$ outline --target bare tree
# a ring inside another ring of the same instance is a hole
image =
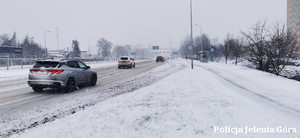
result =
[[[129,55],[131,50],[131,46],[129,45],[124,45],[126,46],[117,45],[119,46],[115,46],[113,49],[113,56],[114,54],[115,58],[118,58],[122,56],[128,56]]]
[[[231,34],[227,34],[227,36],[224,42],[223,53],[225,57],[225,62],[227,65],[227,61],[230,54],[230,48],[233,44],[234,46],[235,40],[229,35]]]
[[[191,42],[190,37],[186,37],[182,43],[181,44],[180,50],[179,50],[181,55],[186,58],[188,58],[188,56],[191,52],[190,48],[189,47],[191,46]]]
[[[243,39],[241,38],[236,38],[230,41],[232,41],[231,45],[229,45],[229,49],[232,54],[235,58],[235,63],[237,66],[238,58],[242,56],[243,52],[244,45],[243,43]]]
[[[111,53],[111,49],[113,44],[109,41],[103,38],[100,38],[98,41],[96,46],[98,47],[98,55],[102,57],[104,59],[109,57]]]
[[[289,62],[289,59],[294,57],[299,50],[296,45],[295,34],[291,30],[287,30],[284,25],[279,25],[278,23],[274,26],[272,30],[267,27],[265,22],[263,23],[259,22],[252,28],[251,32],[247,33],[241,32],[246,37],[247,43],[247,49],[248,53],[249,61],[256,65],[257,69],[279,75],[281,71],[285,68],[286,63]]]
[[[252,28],[251,29],[249,33],[241,32],[245,37],[247,45],[246,48],[248,60],[254,64],[258,70],[267,71],[269,71],[269,63],[266,54],[266,50],[268,31],[266,25],[266,21],[264,22],[259,22]]]
[[[289,60],[291,58],[295,56],[297,51],[298,51],[296,46],[295,35],[291,30],[287,30],[285,26],[284,25],[280,26],[279,24],[276,24],[274,28],[269,37],[271,38],[267,44],[267,54],[268,60],[270,64],[270,72],[271,72],[277,75],[285,68],[285,66]]]

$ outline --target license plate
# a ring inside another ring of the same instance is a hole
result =
[[[36,74],[39,75],[47,75],[47,72],[45,71],[37,71]]]

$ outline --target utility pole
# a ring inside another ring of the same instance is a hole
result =
[[[90,39],[88,43],[88,57],[90,57],[90,42],[94,39]]]
[[[170,40],[170,58],[172,61],[173,56],[172,58],[173,54],[172,56],[173,53],[172,44],[172,39],[169,35],[168,37]]]
[[[190,0],[190,16],[191,22],[190,20],[191,24],[191,50],[192,54],[191,65],[191,69],[193,69],[193,60],[194,56],[193,53],[194,55],[193,46],[193,26],[192,11],[192,0]]]
[[[56,28],[57,32],[57,50],[59,50],[59,31],[58,27]]]
[[[44,38],[45,46],[44,44],[45,48],[45,59],[47,55],[47,49],[46,45],[47,43],[46,39],[46,35],[48,32],[52,32],[49,30],[47,31],[45,31],[44,34]]]

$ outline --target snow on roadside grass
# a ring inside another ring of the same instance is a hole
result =
[[[231,64],[215,63],[204,64],[196,63],[197,64],[222,76],[226,78],[236,84],[242,86],[250,91],[254,94],[258,94],[267,97],[276,102],[283,105],[295,110],[300,113],[300,101],[299,103],[300,95],[300,82],[271,74],[269,73],[260,71],[246,67],[240,66],[236,66]]]
[[[276,110],[270,109],[265,109],[264,107],[238,94],[230,89],[214,74],[202,68],[195,67],[195,70],[185,69],[162,80],[149,86],[130,93],[124,94],[114,98],[109,99],[87,109],[72,115],[51,122],[28,131],[19,137],[22,137],[95,137],[230,137],[294,137],[299,136],[299,132],[295,134],[280,134],[276,133],[264,134],[226,134],[218,132],[214,134],[214,126],[224,127],[227,126],[244,128],[245,126],[254,127],[275,127],[279,126],[298,127],[299,131],[299,122],[294,122],[294,118],[288,118],[280,114]]]

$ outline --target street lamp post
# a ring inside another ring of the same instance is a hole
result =
[[[172,38],[168,36],[168,37],[170,40],[170,51],[171,57],[170,57],[172,61],[173,55],[172,42]]]
[[[46,35],[49,31],[50,32],[52,31],[48,30],[44,32],[44,38],[45,46],[44,44],[45,52],[45,58],[47,55],[47,51],[46,48],[47,50],[46,43],[47,43],[46,39]]]
[[[90,42],[95,39],[90,39],[88,43],[88,57],[90,57]]]
[[[193,60],[194,56],[193,53],[194,55],[193,46],[193,26],[192,11],[192,0],[190,0],[190,16],[191,30],[191,50],[192,54],[191,65],[191,69],[193,69]]]

